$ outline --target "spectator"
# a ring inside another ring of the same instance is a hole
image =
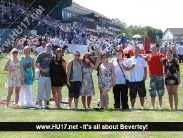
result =
[[[45,109],[49,109],[48,108],[47,104],[50,99],[51,89],[51,85],[50,72],[49,74],[50,68],[50,63],[52,56],[51,51],[52,45],[49,43],[47,43],[46,46],[46,51],[42,52],[43,53],[38,54],[36,61],[36,66],[40,71],[40,75],[41,75],[38,80],[38,94],[37,98],[39,101],[38,105],[39,103],[38,109],[42,109],[42,100],[44,100],[45,105]]]
[[[178,106],[178,96],[177,92],[178,86],[180,83],[180,73],[178,61],[176,59],[172,58],[172,51],[170,50],[169,49],[166,53],[166,62],[164,70],[165,70],[165,83],[168,91],[169,99],[170,110],[173,110],[173,97],[174,99],[175,110],[177,110]]]
[[[111,62],[114,66],[115,70],[115,81],[116,85],[114,87],[113,85],[114,102],[114,109],[116,109],[120,108],[120,101],[121,103],[121,108],[124,109],[129,109],[128,102],[128,89],[126,85],[126,79],[128,79],[128,77],[126,72],[127,71],[120,67],[121,64],[124,64],[126,67],[127,60],[128,59],[124,58],[123,50],[119,47],[116,47],[116,58],[113,58]]]
[[[9,105],[9,103],[11,99],[11,96],[13,92],[13,91],[15,87],[15,103],[17,108],[19,107],[18,104],[19,98],[19,94],[20,88],[23,83],[24,79],[23,74],[21,74],[20,66],[20,62],[18,58],[18,50],[15,48],[13,48],[11,52],[11,58],[9,58],[6,62],[4,67],[4,71],[8,71],[7,79],[5,85],[7,88],[8,86],[8,93],[6,99],[6,109]]]
[[[80,55],[79,51],[76,51],[73,53],[74,59],[69,61],[67,68],[67,81],[69,82],[67,82],[69,89],[69,104],[68,108],[69,110],[71,108],[71,104],[74,97],[75,109],[78,109],[78,102],[79,94],[82,83],[82,73],[80,59],[79,60]]]
[[[162,64],[160,60],[160,59],[165,57],[164,55],[158,52],[157,53],[157,49],[156,45],[151,45],[151,53],[146,56],[146,60],[148,64],[148,70],[150,78],[149,90],[151,98],[151,102],[152,106],[151,109],[154,109],[155,99],[156,95],[156,91],[158,92],[159,108],[160,109],[162,109],[162,97],[164,94],[164,84],[163,73]]]
[[[177,49],[179,59],[179,63],[183,63],[183,45],[181,44],[180,44]]]
[[[25,48],[24,46],[23,53],[24,55],[21,57],[20,62],[21,69],[23,76],[22,78],[24,78],[24,84],[25,85],[21,86],[19,97],[20,108],[21,107],[23,107],[25,103],[24,99],[26,99],[26,107],[32,107],[33,103],[32,102],[32,86],[35,79],[35,65],[34,67],[35,63],[34,58],[30,57],[30,54],[31,50],[27,45]]]
[[[135,46],[133,52],[134,52],[134,56],[128,60],[127,66],[129,66],[125,69],[130,70],[130,94],[131,104],[131,108],[129,109],[134,110],[135,108],[135,101],[137,93],[137,91],[140,98],[141,108],[143,111],[144,109],[144,98],[146,95],[145,82],[147,75],[147,66],[146,62],[142,56],[139,56],[140,48],[137,46]]]
[[[60,105],[62,101],[62,96],[61,91],[63,86],[66,85],[66,62],[62,57],[62,50],[61,48],[57,48],[55,52],[55,54],[51,61],[50,66],[50,72],[52,88],[52,93],[54,98],[55,104],[55,108],[60,109]]]

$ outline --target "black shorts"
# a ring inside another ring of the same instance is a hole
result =
[[[69,97],[71,98],[75,97],[73,98],[78,99],[79,98],[80,90],[82,83],[80,81],[72,82],[70,81],[71,86],[67,88],[69,88]]]
[[[130,82],[130,97],[132,98],[136,98],[137,92],[138,92],[139,97],[145,97],[146,95],[145,83],[143,79],[142,81],[138,82]]]

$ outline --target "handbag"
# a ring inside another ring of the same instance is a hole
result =
[[[124,77],[126,81],[126,87],[129,88],[130,87],[130,83],[128,79],[126,77],[123,71],[123,70],[119,64],[119,63],[118,59],[117,62],[122,71]]]

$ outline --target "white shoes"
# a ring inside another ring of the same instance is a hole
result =
[[[136,108],[132,107],[131,106],[130,110],[134,110]]]
[[[38,109],[42,109],[43,107],[42,106],[38,106]]]
[[[144,110],[145,109],[142,105],[141,109]]]
[[[159,110],[162,110],[162,107],[159,106]]]

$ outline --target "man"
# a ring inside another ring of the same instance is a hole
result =
[[[134,55],[133,57],[129,59],[127,65],[126,70],[130,70],[130,90],[131,106],[133,106],[129,109],[134,110],[135,101],[137,93],[137,91],[140,98],[141,108],[143,111],[144,109],[144,98],[146,95],[145,82],[147,75],[147,65],[145,59],[140,55],[139,57],[140,48],[137,46],[135,46],[133,51]]]
[[[164,55],[166,55],[167,50],[171,49],[167,46],[168,44],[168,42],[166,41],[162,44],[164,45],[160,47],[159,52]]]
[[[179,63],[183,63],[183,45],[181,43],[177,48],[177,50],[179,58]]]
[[[100,55],[100,52],[101,46],[100,46],[98,41],[97,41],[95,46],[94,47],[95,54],[99,59]]]
[[[38,109],[42,109],[42,100],[44,100],[45,105],[45,109],[48,109],[47,104],[50,99],[51,89],[51,81],[49,72],[51,57],[52,59],[52,54],[50,53],[52,48],[52,44],[51,43],[47,43],[46,46],[46,51],[43,52],[38,54],[36,61],[36,66],[40,71],[40,75],[41,75],[38,80],[38,93],[37,98],[39,101],[38,105],[39,103]]]
[[[156,45],[152,44],[154,45],[151,45],[151,53],[149,54],[145,57],[149,67],[148,66],[148,70],[150,78],[149,90],[151,98],[151,102],[152,106],[151,109],[154,109],[155,99],[156,95],[156,91],[158,92],[159,100],[159,109],[162,109],[162,97],[164,94],[164,84],[163,73],[162,64],[160,60],[160,59],[165,57],[164,55],[158,52],[157,53],[157,49]]]
[[[37,48],[35,51],[35,55],[39,55],[37,54],[44,52],[46,49],[46,42],[42,41],[41,45],[43,46]]]
[[[94,50],[93,43],[94,42],[89,42],[89,44],[87,46],[87,50],[89,53],[90,50]]]
[[[172,50],[173,55],[174,56],[172,57],[177,59],[178,55],[177,57],[177,45],[178,44],[174,43],[171,50]]]

